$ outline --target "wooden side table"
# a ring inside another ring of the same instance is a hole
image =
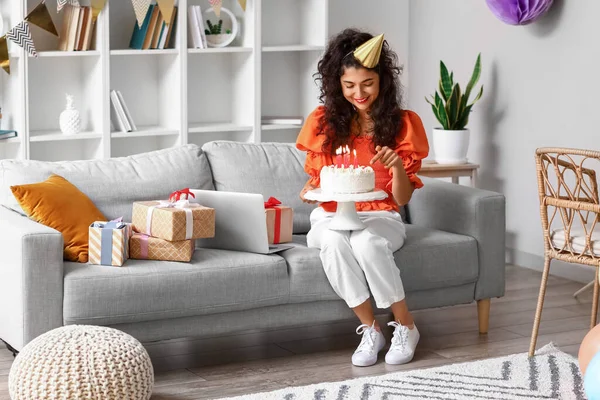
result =
[[[459,177],[469,177],[471,186],[475,188],[477,181],[477,172],[480,166],[477,164],[470,163],[462,164],[438,164],[433,161],[423,161],[421,169],[418,173],[420,175],[435,178],[452,178],[452,183],[459,184]]]

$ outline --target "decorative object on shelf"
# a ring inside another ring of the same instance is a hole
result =
[[[247,0],[238,0],[239,5],[240,5],[244,12],[245,10],[246,12],[246,8]]]
[[[151,4],[151,0],[131,0],[133,5],[136,18],[138,26],[141,29],[147,14],[149,8]]]
[[[168,25],[172,19],[172,16],[174,8],[174,0],[157,0],[157,2],[159,9],[162,14],[164,21],[168,21],[167,24]]]
[[[428,103],[432,105],[433,112],[442,127],[433,129],[433,147],[435,155],[435,159],[438,164],[458,164],[467,163],[467,154],[469,143],[469,132],[466,128],[473,105],[480,99],[483,93],[483,85],[472,103],[468,104],[469,98],[474,87],[477,83],[481,74],[481,53],[477,58],[471,78],[463,95],[458,83],[454,82],[453,72],[449,72],[443,61],[440,61],[440,70],[439,93],[435,91],[435,96],[432,95],[431,99],[425,98]]]
[[[374,37],[363,44],[354,50],[353,54],[356,59],[366,68],[374,68],[379,62],[380,56],[384,41],[384,33]]]
[[[27,53],[37,58],[37,53],[34,45],[29,27],[29,24],[25,21],[23,21],[6,33],[6,37],[25,49]]]
[[[238,33],[239,27],[238,22],[234,14],[229,9],[222,7],[221,11],[228,16],[230,23],[225,25],[225,33],[222,32],[223,28],[223,20],[221,19],[215,24],[208,19],[205,15],[216,12],[213,7],[205,11],[204,16],[206,18],[208,29],[204,30],[208,47],[220,48],[225,47],[232,43]]]
[[[220,14],[222,7],[222,0],[209,0],[209,4],[211,5],[214,10],[215,14],[220,18]]]
[[[73,135],[77,134],[81,132],[81,120],[79,111],[74,107],[74,96],[67,94],[66,97],[67,102],[66,105],[66,109],[61,113],[59,121],[61,130],[63,134],[68,135]]]
[[[512,25],[526,25],[531,23],[538,19],[547,12],[553,3],[553,0],[486,0],[488,7],[497,18],[507,24]]]

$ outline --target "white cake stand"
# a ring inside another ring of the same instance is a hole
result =
[[[308,200],[323,202],[334,201],[338,203],[336,213],[329,226],[329,229],[336,230],[362,230],[367,226],[359,219],[355,204],[357,202],[365,202],[378,200],[382,200],[388,197],[387,193],[379,188],[371,192],[351,194],[333,194],[323,193],[320,187],[305,193],[304,197]]]

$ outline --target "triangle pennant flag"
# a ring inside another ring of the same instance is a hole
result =
[[[160,10],[166,23],[169,24],[171,20],[174,7],[174,0],[157,0],[157,3]]]
[[[80,6],[79,0],[57,0],[57,12],[59,12],[63,9],[66,4],[69,4],[75,6]]]
[[[68,0],[57,0],[57,12],[60,12],[67,3]]]
[[[106,4],[106,0],[91,0],[92,16],[92,20],[95,25],[99,15],[104,8],[105,4]]]
[[[138,27],[141,29],[142,26],[147,13],[151,3],[151,0],[132,0],[132,2],[136,16]]]
[[[10,76],[10,60],[8,50],[7,39],[5,34],[4,36],[0,37],[0,65]]]
[[[246,11],[246,6],[247,0],[238,0],[239,5],[242,7],[243,11]]]
[[[34,45],[29,27],[29,24],[25,21],[23,21],[6,33],[6,37],[25,49],[31,56],[37,57],[37,53]]]
[[[56,36],[59,36],[55,26],[53,22],[48,9],[44,1],[42,1],[34,10],[29,13],[24,20],[39,27]]]
[[[209,0],[209,4],[211,5],[217,16],[218,17],[220,17],[220,13],[222,5],[222,0]]]

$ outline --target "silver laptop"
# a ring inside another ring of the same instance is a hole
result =
[[[274,253],[294,247],[290,244],[269,245],[263,195],[259,194],[204,190],[190,190],[196,198],[190,198],[190,202],[195,202],[215,209],[215,237],[207,239],[198,239],[196,243],[197,247],[208,248],[224,249],[264,254]]]

